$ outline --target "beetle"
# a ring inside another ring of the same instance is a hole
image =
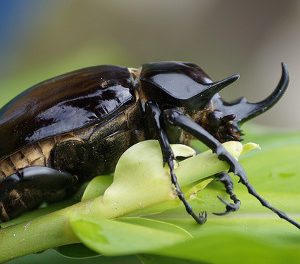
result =
[[[239,127],[244,122],[266,111],[280,99],[288,86],[289,78],[286,65],[282,62],[282,76],[276,88],[269,97],[258,103],[250,103],[244,98],[228,103],[221,98],[219,91],[238,79],[240,75],[233,75],[215,83],[198,65],[187,62],[166,61],[145,64],[140,68],[131,68],[108,65],[95,66],[74,71],[42,82],[28,89],[5,105],[0,112],[0,218],[4,222],[38,206],[43,202],[57,201],[72,195],[86,181],[97,175],[113,171],[121,154],[132,145],[145,139],[158,139],[163,156],[163,163],[168,165],[172,183],[179,198],[183,203],[187,212],[200,224],[206,222],[207,212],[196,214],[186,199],[178,184],[174,169],[174,155],[169,143],[179,143],[188,144],[193,137],[200,140],[216,153],[219,159],[228,162],[231,172],[238,176],[251,194],[280,217],[300,228],[299,224],[272,206],[260,196],[250,184],[242,167],[225,149],[220,143],[231,140],[241,140],[242,133]],[[233,185],[228,174],[223,172],[215,176],[223,183],[233,203],[220,199],[226,206],[226,210],[221,215],[236,211],[240,205],[240,201],[233,191]]]

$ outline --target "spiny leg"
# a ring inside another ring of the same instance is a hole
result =
[[[216,153],[219,159],[227,162],[230,166],[229,172],[232,172],[239,177],[241,183],[247,188],[248,192],[259,200],[262,205],[268,208],[278,215],[279,217],[284,219],[295,226],[300,230],[300,224],[290,218],[283,212],[277,209],[272,206],[263,198],[258,194],[254,188],[248,181],[246,174],[244,170],[234,157],[232,157],[228,151],[224,148],[220,142],[199,125],[179,111],[174,109],[168,109],[164,111],[164,116],[167,121],[171,124],[180,127],[188,132],[200,140],[211,149],[215,153]]]
[[[156,135],[158,138],[161,148],[163,156],[163,160],[164,164],[167,163],[170,169],[171,181],[175,188],[178,197],[184,205],[186,210],[194,219],[197,223],[202,224],[206,222],[207,216],[207,212],[202,212],[198,215],[196,215],[189,203],[187,201],[178,183],[176,175],[174,169],[174,155],[169,142],[167,135],[161,122],[162,122],[161,112],[157,104],[150,101],[145,104],[146,108],[145,111],[146,115],[150,117],[150,119],[152,126],[155,130]]]
[[[222,197],[218,196],[218,198],[222,203],[226,205],[226,209],[224,212],[220,213],[213,213],[216,215],[225,215],[231,212],[237,211],[240,207],[241,202],[240,201],[234,193],[233,190],[233,183],[229,174],[225,172],[222,172],[215,175],[219,182],[220,181],[224,186],[226,191],[229,195],[231,199],[234,203],[230,203],[224,200]]]

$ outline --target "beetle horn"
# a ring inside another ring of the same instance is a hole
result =
[[[196,91],[196,94],[188,100],[188,104],[184,104],[192,109],[197,109],[202,106],[204,107],[207,103],[211,101],[218,93],[221,90],[235,81],[240,77],[237,73],[220,81],[214,82],[207,82],[204,84],[199,83],[202,89],[202,90],[199,94],[199,91]],[[198,89],[198,86],[195,87]]]
[[[236,74],[219,81],[211,83],[208,84],[208,88],[206,88],[206,91],[211,97],[227,86],[229,85],[238,79],[239,79],[240,76],[237,74]]]
[[[230,103],[225,101],[219,96],[213,98],[212,102],[215,108],[223,112],[224,115],[229,114],[233,114],[236,116],[235,119],[237,122],[242,123],[256,116],[261,114],[271,108],[275,104],[277,103],[282,96],[286,90],[289,82],[289,76],[286,64],[282,62],[282,74],[279,82],[277,86],[273,92],[264,100],[257,103],[250,103],[244,98],[240,98]]]

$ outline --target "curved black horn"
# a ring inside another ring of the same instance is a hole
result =
[[[271,108],[275,104],[277,103],[282,96],[286,90],[289,83],[289,76],[286,64],[281,62],[282,69],[282,73],[281,78],[277,86],[273,92],[267,98],[260,102],[256,103],[249,103],[245,98],[241,98],[233,102],[228,103],[224,101],[221,97],[215,98],[213,102],[214,106],[225,114],[233,114],[236,116],[235,120],[240,123],[242,123],[256,116],[261,114]]]

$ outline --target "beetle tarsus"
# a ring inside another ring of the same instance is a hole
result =
[[[263,206],[268,208],[278,215],[281,218],[287,221],[295,226],[299,229],[300,229],[300,224],[295,221],[289,217],[283,212],[277,209],[272,206],[256,192],[253,186],[249,183],[244,184],[242,178],[241,181],[246,187],[249,193],[258,199]],[[241,175],[236,175],[239,176]]]
[[[198,223],[203,224],[207,221],[207,211],[203,211],[201,212],[200,212],[198,217],[200,221],[200,222]]]
[[[225,211],[220,213],[215,213],[215,212],[212,214],[220,216],[226,215],[232,212],[234,212],[238,210],[239,210],[240,206],[240,200],[236,200],[235,203],[230,203],[223,199],[222,197],[218,196],[217,196],[220,201],[224,204],[226,205],[226,209]]]
[[[203,224],[206,222],[207,218],[207,212],[205,211],[199,213],[199,215],[196,215],[191,206],[187,201],[178,183],[176,175],[174,171],[174,161],[175,160],[172,159],[168,160],[168,165],[170,169],[171,181],[172,183],[175,187],[176,193],[178,197],[184,205],[186,210],[188,214],[192,216],[195,221],[199,224]]]
[[[247,188],[249,194],[250,194],[260,201],[260,202],[263,206],[268,208],[276,214],[281,218],[289,222],[295,226],[299,229],[300,229],[300,224],[295,221],[289,217],[283,212],[275,208],[261,196],[257,193],[255,189],[249,182],[247,178],[246,174],[244,170],[241,166],[234,158],[230,158],[231,155],[228,153],[229,156],[225,155],[225,156],[222,155],[222,160],[226,160],[230,165],[230,169],[229,172],[232,172],[240,178],[239,181],[241,183]]]
[[[268,208],[276,214],[281,218],[287,221],[295,226],[300,230],[300,224],[290,218],[283,212],[277,209],[272,206],[263,198],[257,193],[252,185],[248,181],[246,174],[244,170],[241,166],[230,154],[216,138],[215,138],[199,125],[179,111],[175,109],[167,109],[164,113],[166,120],[171,124],[179,127],[185,130],[194,136],[201,141],[216,153],[219,159],[225,161],[229,164],[230,168],[229,172],[232,172],[240,178],[240,182],[247,188],[248,192],[256,198],[263,206]]]
[[[219,215],[225,215],[232,212],[239,210],[241,202],[240,201],[234,193],[233,190],[233,183],[228,173],[222,172],[220,174],[219,172],[216,176],[218,179],[225,187],[226,192],[228,193],[231,199],[234,203],[230,203],[223,199],[222,197],[218,196],[218,198],[222,203],[226,205],[226,209],[224,212],[218,213],[214,213],[212,214]]]

